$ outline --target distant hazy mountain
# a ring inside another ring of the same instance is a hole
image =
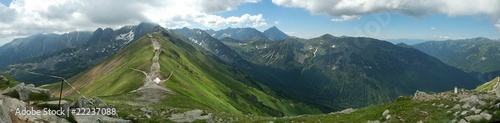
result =
[[[295,39],[288,39],[276,42],[262,41],[249,41],[237,43],[233,43],[228,39],[222,41],[241,53],[247,59],[254,63],[267,67],[265,71],[257,68],[245,70],[250,74],[272,88],[283,94],[302,101],[325,107],[325,109],[340,109],[350,107],[357,107],[389,101],[393,100],[402,95],[411,95],[417,90],[437,92],[450,90],[455,86],[463,88],[475,88],[479,83],[474,78],[456,68],[447,65],[435,58],[419,51],[415,49],[397,46],[387,42],[369,38],[343,37],[336,37],[329,35],[323,35],[323,36],[303,41]]]
[[[148,23],[142,23],[136,26],[126,26],[116,30],[109,28],[103,29],[99,28],[86,38],[88,40],[77,46],[69,47],[69,48],[27,59],[17,62],[1,69],[1,72],[10,75],[17,80],[38,85],[49,83],[58,80],[46,76],[36,75],[27,72],[32,72],[65,77],[71,77],[98,63],[119,51],[132,42],[145,35],[153,31],[157,25]],[[44,51],[39,49],[32,52],[39,51]],[[5,45],[9,47],[14,45]]]
[[[280,30],[275,26],[272,27],[264,31],[263,34],[269,38],[271,40],[281,40],[286,39],[291,37],[289,36]]]
[[[227,37],[228,37],[239,40],[246,40],[263,39],[268,40],[269,38],[261,32],[253,28],[226,28],[228,29],[217,30],[219,31],[210,30],[206,30],[206,32],[210,35],[215,38],[220,39]]]
[[[417,39],[387,39],[387,41],[392,43],[395,44],[404,43],[410,45],[421,43],[428,41],[429,40]]]
[[[74,48],[86,42],[92,33],[89,32],[69,32],[71,33],[60,34],[62,35],[54,34],[38,34],[30,36],[26,38],[22,38],[16,39],[0,47],[0,68],[10,64],[14,64],[23,60],[31,58],[37,57],[48,54],[68,48]]]
[[[428,54],[433,56],[439,59],[448,65],[456,67],[464,71],[478,75],[479,79],[484,82],[492,79],[495,77],[500,75],[500,65],[497,64],[500,63],[500,40],[493,40],[486,38],[478,37],[480,38],[464,39],[457,40],[435,41],[431,41],[413,45],[417,49]]]

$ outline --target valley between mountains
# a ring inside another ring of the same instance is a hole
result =
[[[498,76],[495,61],[497,57],[487,53],[498,53],[496,47],[468,47],[467,55],[479,58],[485,57],[484,61],[465,65],[460,62],[449,62],[470,59],[436,54],[434,50],[445,50],[431,42],[413,45],[394,44],[381,40],[365,37],[334,36],[327,34],[315,38],[305,39],[289,36],[274,27],[262,32],[252,28],[230,28],[216,31],[185,28],[175,29],[166,29],[152,23],[142,23],[136,26],[127,26],[115,31],[111,29],[98,29],[94,32],[80,32],[79,40],[86,40],[77,44],[62,46],[56,51],[50,51],[23,57],[12,57],[12,61],[2,62],[0,84],[2,104],[0,115],[3,119],[55,122],[239,122],[460,122],[486,122],[500,120],[500,87],[495,77],[486,78],[482,76]],[[117,114],[91,117],[74,116],[70,118],[21,116],[11,115],[14,107],[55,107],[48,102],[57,101],[60,93],[68,108],[87,107],[109,107],[116,108]],[[17,48],[12,43],[0,47],[0,56],[15,52],[7,49]],[[449,50],[461,50],[454,41],[448,41]],[[46,76],[60,76],[65,78],[61,94],[61,80]],[[481,39],[493,45],[497,46],[497,40]],[[457,41],[465,44],[474,43],[475,39],[469,41]],[[483,84],[478,76],[489,82]],[[25,105],[12,105],[17,102]],[[26,47],[45,47],[39,45]],[[39,80],[44,83],[35,83]]]

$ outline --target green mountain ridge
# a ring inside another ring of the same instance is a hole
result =
[[[320,111],[298,102],[273,97],[265,93],[257,88],[265,88],[265,86],[256,87],[243,83],[258,83],[240,71],[234,68],[221,63],[209,55],[199,51],[180,36],[170,31],[164,31],[160,33],[153,33],[153,37],[160,42],[162,51],[159,57],[161,75],[160,79],[164,80],[169,77],[170,71],[173,75],[165,82],[159,85],[173,90],[174,94],[165,94],[164,98],[155,103],[151,103],[148,107],[157,107],[157,109],[168,107],[174,107],[182,109],[199,109],[206,110],[210,112],[225,112],[233,114],[250,114],[266,116],[277,116],[320,113]],[[141,73],[134,70],[148,71],[152,63],[151,59],[153,55],[151,43],[148,38],[143,37],[126,48],[98,65],[79,74],[67,80],[73,86],[85,96],[100,96],[106,101],[117,106],[118,110],[129,113],[140,107],[130,104],[140,103],[149,101],[139,100],[141,93],[132,92],[143,84],[144,77]],[[76,91],[66,85],[62,94],[67,98],[72,99],[76,99],[80,96]],[[50,85],[43,86],[43,88],[48,88],[56,95],[58,95],[59,84],[55,83]]]
[[[368,105],[381,103],[396,99],[398,96],[407,95],[411,95],[416,90],[420,90],[438,92],[449,90],[456,86],[463,88],[472,88],[478,85],[477,81],[466,73],[449,66],[430,56],[415,49],[399,47],[387,42],[369,38],[349,37],[335,37],[327,34],[320,37],[307,40],[288,39],[276,42],[269,42],[258,40],[251,40],[243,42],[235,43],[228,40],[223,42],[244,56],[244,58],[254,63],[271,68],[270,72],[247,70],[245,71],[265,84],[281,93],[285,93],[292,97],[301,101],[311,103],[323,107],[324,111],[340,110],[345,108],[354,107],[360,107]]]
[[[500,41],[481,37],[476,38],[466,39],[453,40],[439,41],[431,41],[413,45],[412,46],[421,51],[426,53],[439,59],[448,65],[456,67],[477,77],[480,81],[485,82],[494,78],[495,77],[500,75],[500,66],[496,64],[500,63]]]

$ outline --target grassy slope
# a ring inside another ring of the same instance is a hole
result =
[[[254,88],[250,87],[235,79],[235,73],[231,72],[232,68],[222,64],[202,53],[194,50],[190,46],[186,46],[183,41],[168,38],[159,33],[155,33],[154,37],[158,39],[162,47],[163,52],[160,56],[161,70],[166,77],[174,69],[173,76],[166,83],[166,87],[174,90],[177,94],[166,96],[168,97],[152,107],[176,107],[190,109],[198,108],[214,112],[226,112],[236,114],[252,114],[268,116],[277,114],[272,109],[282,112],[286,115],[293,115],[307,113],[320,113],[319,110],[308,107],[301,104],[286,100],[277,99],[262,92]],[[105,96],[104,99],[109,102],[123,108],[130,108],[124,102],[138,95],[127,93],[141,86],[144,76],[140,73],[132,70],[129,68],[136,68],[141,70],[148,71],[151,64],[150,60],[154,54],[150,40],[143,37],[109,59],[98,65],[68,80],[86,96]],[[43,87],[50,89],[56,94],[60,84],[52,84]],[[74,92],[65,97],[72,99],[76,99],[79,95]],[[228,96],[232,92],[236,94],[237,98],[233,99]],[[258,97],[258,102],[252,101],[253,96]],[[65,86],[65,92],[72,90]],[[130,109],[122,109],[126,111]]]
[[[494,87],[499,81],[500,83],[500,77],[496,77],[496,78],[490,81],[491,82],[484,83],[484,84],[479,86],[475,89],[476,91],[487,92],[492,92],[493,89],[494,91]]]

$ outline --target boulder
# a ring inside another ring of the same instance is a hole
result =
[[[414,94],[413,99],[419,101],[425,101],[432,100],[431,96],[428,94],[424,92],[422,92],[417,90]]]
[[[389,110],[385,110],[382,114],[383,117],[387,116],[390,112]]]
[[[489,121],[492,117],[492,115],[488,113],[486,113],[484,112],[479,115],[484,119]]]
[[[387,115],[385,118],[386,120],[390,120],[391,119],[391,115]]]
[[[193,110],[178,114],[172,114],[171,117],[167,118],[175,122],[192,122],[198,120],[210,120],[212,119],[212,115],[210,114],[202,115],[206,113],[202,110],[196,109],[197,110]]]
[[[470,105],[467,101],[463,106],[462,104],[462,108],[465,109],[470,108]]]
[[[481,115],[473,115],[465,117],[466,120],[469,121],[479,121],[483,118],[482,117]]]
[[[457,123],[469,123],[463,119],[462,119]]]
[[[455,105],[455,106],[450,109],[451,110],[460,110],[461,108],[462,107],[458,104]]]
[[[24,101],[43,100],[50,100],[51,94],[50,96],[50,92],[48,89],[44,89],[36,88],[32,84],[26,85],[23,83],[21,83],[11,88],[8,88],[3,91],[3,95],[7,95],[11,97],[19,99]]]

